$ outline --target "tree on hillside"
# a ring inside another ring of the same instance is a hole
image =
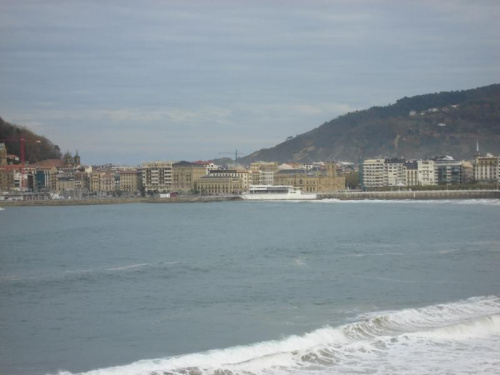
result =
[[[46,137],[35,134],[26,127],[12,124],[4,120],[0,117],[0,139],[14,139],[7,141],[0,141],[6,144],[5,145],[9,154],[20,155],[20,140],[22,136],[27,140],[40,140],[40,143],[30,142],[25,142],[25,154],[26,162],[33,163],[47,159],[59,159],[62,157],[59,146],[55,145],[49,140]]]

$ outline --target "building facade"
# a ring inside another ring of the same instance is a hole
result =
[[[404,185],[407,186],[414,186],[418,185],[418,162],[416,161],[408,161],[404,163]]]
[[[365,188],[381,187],[384,186],[385,180],[384,173],[385,175],[385,159],[380,158],[378,159],[370,159],[364,160],[360,167],[360,177],[361,185]]]
[[[474,179],[479,182],[496,182],[500,181],[500,157],[489,154],[485,156],[476,155],[474,162]]]
[[[217,170],[213,170],[209,171],[208,176],[215,177],[236,178],[240,180],[241,186],[240,190],[245,191],[249,189],[250,183],[250,172],[245,169],[239,168],[237,169]]]
[[[231,176],[217,176],[209,174],[202,177],[195,183],[196,189],[200,194],[205,195],[213,195],[236,194],[240,194],[244,191],[241,179],[237,177]]]
[[[329,162],[324,164],[324,168],[313,168],[309,170],[305,169],[282,169],[274,174],[274,185],[292,186],[300,189],[305,193],[324,193],[333,192],[345,189],[345,178],[337,175],[335,163]]]
[[[435,165],[434,161],[430,160],[418,160],[417,163],[418,176],[417,181],[417,185],[424,186],[429,186],[437,184],[436,175]],[[410,186],[412,185],[407,185]]]
[[[4,143],[0,143],[0,166],[3,165],[7,165],[7,151],[6,147]]]
[[[389,158],[384,160],[384,169],[383,186],[399,186],[404,185],[405,176],[404,163],[404,159],[393,158]]]
[[[191,193],[196,191],[196,183],[199,179],[207,174],[207,169],[205,165],[198,164],[185,161],[183,161],[173,164],[172,183],[172,191],[186,193]]]
[[[173,161],[155,161],[153,162],[147,162],[142,164],[142,186],[146,192],[157,192],[166,193],[172,191],[173,173]]]
[[[462,162],[456,160],[451,156],[446,155],[438,157],[431,159],[434,161],[435,169],[435,173],[436,183],[442,185],[448,184],[457,185],[463,183],[464,177]]]
[[[250,166],[251,185],[274,185],[274,175],[278,170],[278,166],[277,162],[253,162]]]
[[[0,191],[9,191],[14,189],[15,188],[14,175],[14,169],[7,166],[0,166]]]
[[[119,190],[128,192],[132,193],[140,191],[142,183],[142,171],[135,169],[128,169],[124,170],[119,170],[119,180],[120,186]]]

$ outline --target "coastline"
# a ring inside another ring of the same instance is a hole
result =
[[[437,200],[460,199],[500,199],[500,190],[424,190],[422,191],[386,191],[364,192],[353,192],[347,191],[325,194],[318,194],[318,199],[358,200]]]
[[[500,190],[430,190],[428,191],[388,191],[366,192],[357,192],[347,191],[332,193],[318,193],[317,200],[327,199],[350,200],[438,200],[461,199],[500,199]],[[48,200],[0,201],[0,207],[21,206],[63,206],[86,205],[130,204],[133,203],[157,203],[161,204],[176,203],[203,203],[233,201],[243,201],[243,197],[236,195],[229,196],[193,196],[166,198],[114,198],[73,200]]]
[[[204,203],[243,200],[240,196],[204,196],[202,197],[192,196],[190,197],[160,198],[115,198],[93,199],[87,199],[77,200],[73,199],[69,200],[46,200],[4,201],[0,201],[0,207],[25,206],[63,206],[86,205],[97,205],[120,204],[145,203],[158,203],[162,204],[167,203]]]

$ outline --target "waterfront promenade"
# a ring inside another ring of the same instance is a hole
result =
[[[458,199],[500,199],[500,190],[431,190],[427,191],[382,191],[372,192],[346,191],[331,193],[324,193],[318,194],[318,200],[325,199],[352,200],[435,200]],[[0,207],[17,206],[58,206],[81,205],[121,204],[138,203],[201,203],[244,200],[238,195],[226,195],[224,196],[184,196],[168,198],[115,198],[56,200],[23,200],[10,201],[8,200],[0,201]]]
[[[323,194],[318,194],[318,199],[360,200],[429,200],[452,199],[500,199],[500,190],[427,190],[425,191],[387,191],[365,192],[358,192],[346,191]]]

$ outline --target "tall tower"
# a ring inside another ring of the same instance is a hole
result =
[[[76,153],[74,157],[74,165],[76,166],[80,166],[81,162],[80,164],[80,157],[78,153],[78,150],[76,150]]]
[[[326,169],[326,175],[329,177],[333,177],[333,178],[337,177],[336,166],[335,162],[333,161],[329,161],[325,163]]]

